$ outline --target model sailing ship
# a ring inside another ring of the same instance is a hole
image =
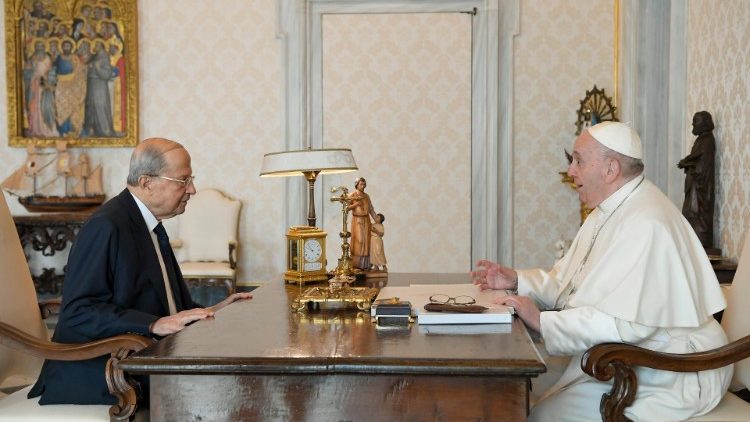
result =
[[[99,164],[91,170],[88,155],[84,153],[79,155],[77,164],[70,166],[70,154],[67,150],[66,142],[57,142],[56,147],[57,151],[53,153],[39,153],[34,145],[27,147],[27,158],[25,164],[16,170],[0,184],[0,187],[18,198],[20,203],[30,212],[71,212],[88,210],[96,207],[103,203],[105,198],[102,187],[102,169]],[[43,170],[54,164],[57,175],[44,182]],[[61,180],[64,187],[64,196],[44,194],[45,191],[59,187]],[[43,163],[43,155],[54,155],[53,159]]]

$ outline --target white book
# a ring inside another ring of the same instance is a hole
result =
[[[419,325],[438,324],[500,324],[511,323],[513,320],[513,315],[505,306],[495,305],[499,307],[489,309],[481,313],[466,313],[444,312],[430,312],[423,309],[417,309],[417,322]]]
[[[508,334],[512,332],[512,326],[506,323],[499,323],[497,324],[459,324],[455,325],[451,324],[436,324],[418,325],[418,332],[427,335],[469,335],[471,336],[493,334]]]
[[[513,308],[492,303],[496,299],[508,294],[502,290],[488,290],[482,291],[473,284],[467,283],[463,284],[446,284],[437,285],[425,284],[413,284],[407,287],[384,287],[378,295],[378,299],[397,297],[400,301],[411,301],[412,310],[417,319],[417,323],[421,325],[428,324],[486,324],[509,323],[513,321]],[[424,309],[424,305],[430,302],[429,297],[436,294],[443,294],[453,298],[464,295],[475,298],[476,304],[490,308],[481,313],[428,312]]]

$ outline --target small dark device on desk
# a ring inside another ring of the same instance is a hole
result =
[[[407,326],[413,321],[411,303],[407,301],[402,301],[396,297],[393,298],[379,299],[373,302],[373,307],[374,311],[373,315],[374,321],[379,327],[392,327]]]

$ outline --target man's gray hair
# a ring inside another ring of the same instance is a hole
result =
[[[164,151],[153,145],[145,144],[139,154],[137,148],[133,153],[130,160],[129,171],[127,178],[127,184],[131,186],[137,186],[140,176],[145,175],[159,175],[167,168],[167,163],[164,157]]]
[[[644,171],[644,165],[643,160],[627,156],[611,149],[597,142],[601,147],[601,149],[605,158],[611,158],[617,160],[620,164],[622,174],[624,178],[631,178],[640,174]]]

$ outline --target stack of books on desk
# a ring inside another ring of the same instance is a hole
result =
[[[402,301],[411,302],[413,312],[418,324],[422,325],[429,324],[488,324],[511,323],[513,319],[513,308],[492,303],[497,299],[508,294],[502,290],[491,290],[481,291],[476,285],[465,283],[467,284],[437,284],[433,285],[421,284],[413,284],[409,286],[385,287],[381,289],[377,299],[386,299],[395,297]],[[429,303],[432,295],[442,295],[453,298],[464,296],[469,296],[475,299],[475,304],[489,308],[480,313],[442,312],[429,312],[424,309],[424,305]]]

